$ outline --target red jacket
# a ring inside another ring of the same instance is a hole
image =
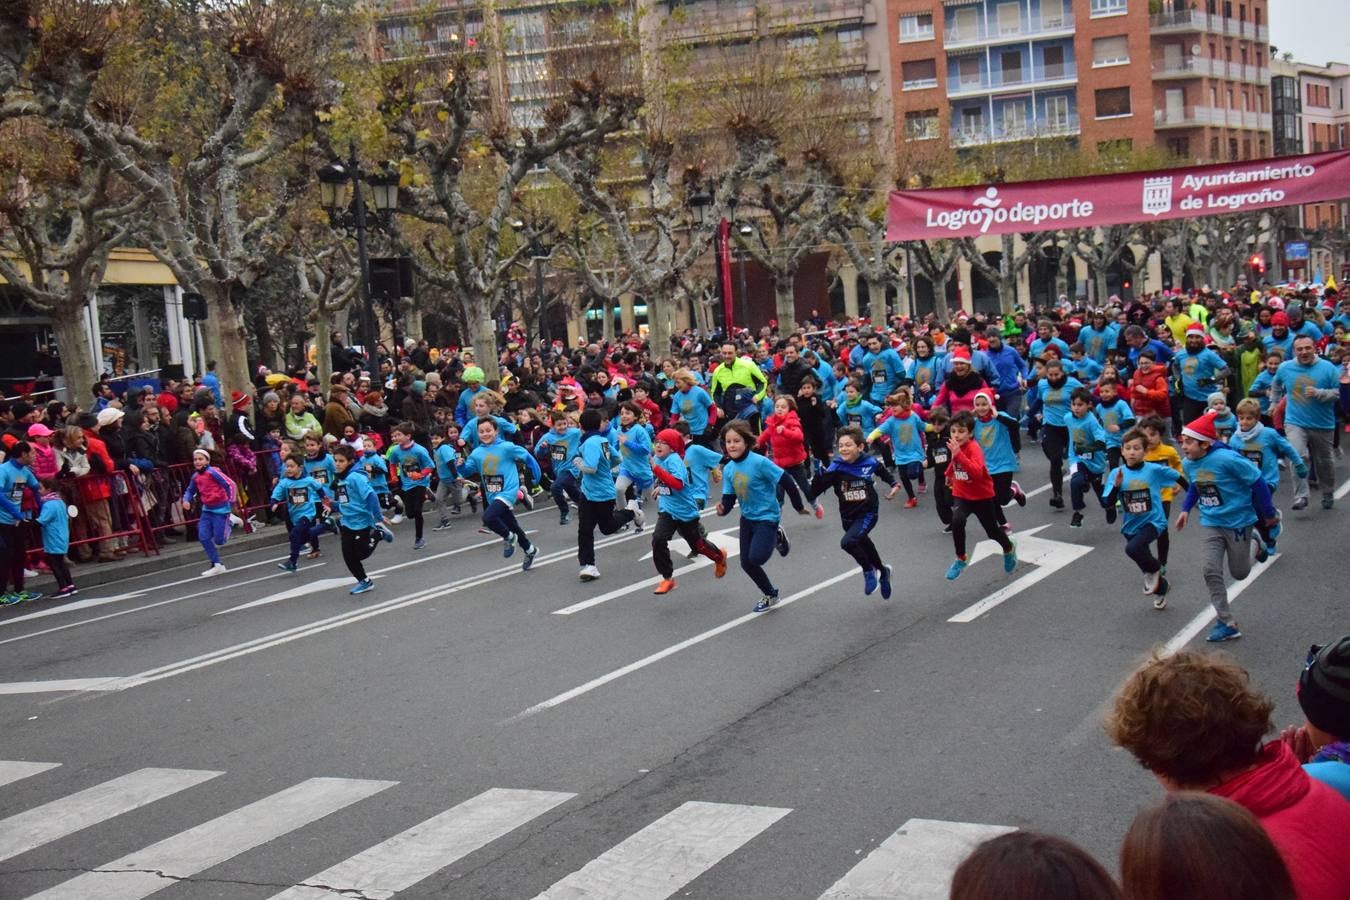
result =
[[[954,497],[969,500],[979,500],[992,499],[995,493],[992,479],[987,470],[983,452],[977,441],[971,439],[962,444],[951,460],[946,472],[946,479]]]
[[[1345,900],[1350,897],[1350,854],[1346,841],[1350,831],[1350,804],[1333,789],[1307,775],[1285,743],[1276,739],[1260,751],[1255,767],[1211,789],[1212,793],[1225,797],[1247,808],[1261,823],[1285,861],[1300,900]]]
[[[765,421],[765,428],[758,438],[756,444],[759,449],[769,448],[771,457],[780,468],[790,468],[806,461],[807,454],[801,422],[796,412],[789,410],[785,415],[770,415]]]
[[[1147,376],[1136,370],[1127,387],[1127,399],[1133,411],[1140,417],[1146,415],[1155,414],[1167,419],[1172,415],[1165,367],[1156,364]],[[1136,391],[1136,386],[1142,386],[1146,388],[1147,393],[1142,394]]]
[[[105,442],[97,436],[97,432],[87,429],[83,429],[86,439],[86,453],[90,463],[90,477],[77,481],[82,500],[87,502],[109,499],[112,495],[111,481],[109,477],[115,470],[115,465],[107,451]]]

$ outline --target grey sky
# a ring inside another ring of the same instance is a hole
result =
[[[1281,53],[1292,52],[1296,61],[1322,65],[1330,61],[1350,63],[1350,31],[1346,27],[1350,15],[1347,0],[1271,0],[1269,5],[1270,41]]]

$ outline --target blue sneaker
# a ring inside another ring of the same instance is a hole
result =
[[[1012,545],[1012,549],[1008,552],[1003,554],[1003,562],[1005,573],[1012,573],[1016,567],[1017,563],[1017,559],[1016,546],[1015,541],[1009,540]]]
[[[786,557],[790,550],[790,544],[787,536],[783,528],[778,527],[776,537],[776,548],[780,556]]]
[[[867,570],[863,572],[864,578],[864,594],[869,595],[874,593],[878,586],[878,582],[877,573],[873,570]]]
[[[891,577],[892,571],[890,565],[883,565],[879,575],[879,579],[880,591],[882,599],[890,599],[892,592]]]
[[[361,594],[373,590],[374,586],[373,579],[367,578],[364,580],[359,582],[348,592],[353,595]]]
[[[413,548],[415,550],[421,550],[425,548],[426,544],[425,539],[416,539]]]
[[[12,605],[22,602],[22,598],[14,593],[6,593],[0,596],[0,604],[5,606]]]
[[[278,564],[278,568],[284,571],[293,573],[298,571],[299,567],[297,561],[284,561]]]
[[[17,598],[16,602],[31,602],[42,599],[44,595],[44,593],[25,590],[21,590],[12,595]]]
[[[524,550],[524,557],[522,563],[522,571],[529,571],[534,561],[538,551],[537,544],[532,543],[530,547]]]
[[[374,527],[384,542],[391,543],[394,541],[394,536],[391,530],[387,526],[380,524]]]
[[[1216,622],[1214,627],[1206,638],[1207,642],[1222,642],[1237,639],[1242,637],[1242,633],[1235,625],[1231,625],[1223,622]]]
[[[754,612],[762,612],[769,609],[778,603],[779,599],[779,595],[776,593],[769,595],[764,595],[754,608]]]
[[[514,554],[516,545],[516,537],[514,533],[510,533],[504,540],[503,545],[503,554],[504,558],[509,558]]]
[[[969,563],[965,560],[961,559],[955,559],[946,571],[945,576],[947,580],[952,581],[956,580],[962,573]]]

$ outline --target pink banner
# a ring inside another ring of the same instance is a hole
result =
[[[935,239],[1092,227],[1224,214],[1340,199],[1350,196],[1350,150],[1236,163],[995,185],[893,192],[889,194],[887,239],[893,241]]]

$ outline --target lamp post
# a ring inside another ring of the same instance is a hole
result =
[[[691,226],[702,230],[710,224],[709,218],[713,211],[714,200],[712,178],[702,182],[695,179],[686,182],[688,187],[686,198],[686,204],[690,213]],[[692,246],[694,236],[691,229],[690,240]],[[727,329],[729,334],[731,322],[727,322]],[[696,325],[698,321],[696,314],[693,319]]]
[[[349,145],[349,157],[345,162],[335,159],[316,173],[320,187],[320,201],[334,229],[342,229],[353,235],[357,243],[360,293],[362,305],[362,330],[365,353],[373,368],[377,363],[375,353],[378,337],[371,293],[367,235],[368,228],[387,229],[392,223],[394,213],[397,209],[399,176],[388,164],[373,173],[362,169],[353,143]],[[373,221],[368,218],[363,186],[369,186],[376,215]],[[326,352],[328,348],[320,348],[320,352]]]
[[[532,214],[530,224],[520,219],[514,219],[509,222],[513,230],[519,232],[528,231],[529,237],[527,252],[532,262],[535,281],[535,307],[539,320],[539,332],[547,347],[551,342],[551,334],[545,302],[543,263],[550,257],[553,247],[542,240],[540,236],[548,227],[537,219]]]

